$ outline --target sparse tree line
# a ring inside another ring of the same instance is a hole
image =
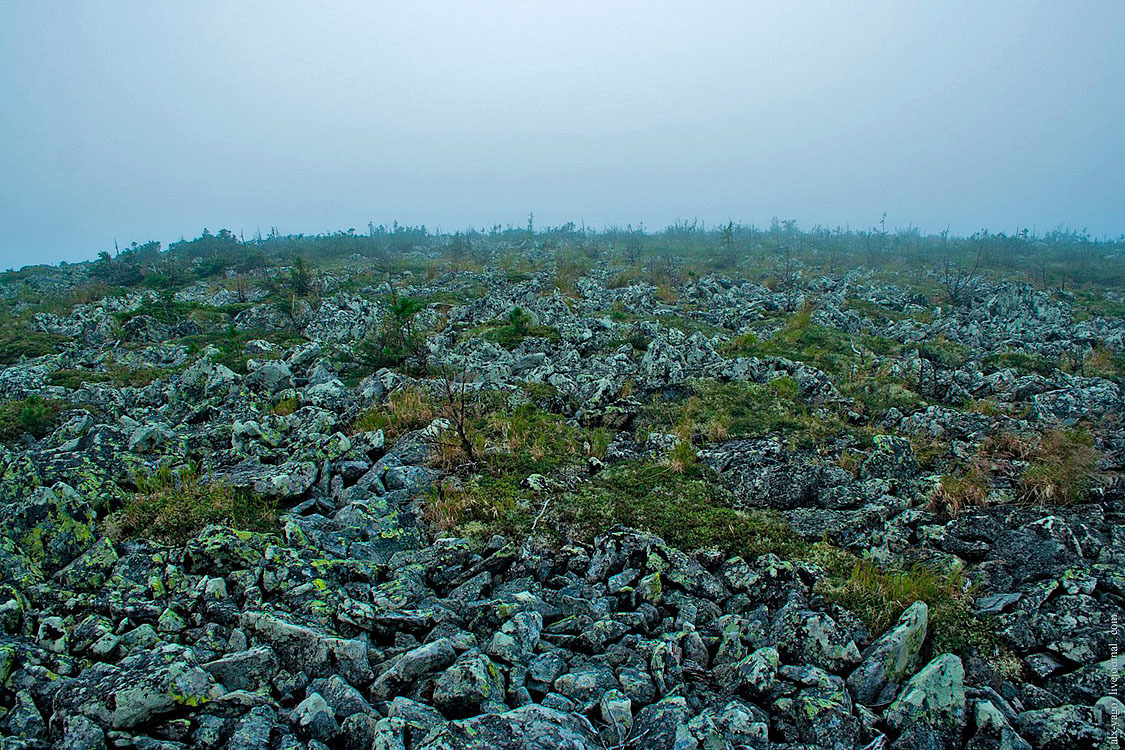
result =
[[[112,285],[170,289],[198,279],[223,277],[235,279],[236,289],[247,289],[246,276],[270,267],[289,267],[286,280],[292,294],[303,297],[315,292],[315,268],[336,259],[358,256],[371,259],[373,271],[386,274],[410,265],[411,256],[420,253],[443,262],[451,269],[485,267],[504,254],[564,256],[587,266],[603,260],[633,270],[630,279],[668,286],[712,271],[750,278],[763,277],[794,306],[800,280],[810,275],[835,274],[860,267],[929,277],[950,305],[966,305],[990,271],[1018,275],[1043,290],[1101,289],[1125,286],[1125,264],[1120,261],[1125,239],[1096,240],[1084,232],[1061,229],[1039,235],[1024,229],[1010,234],[982,230],[968,237],[954,237],[947,231],[926,236],[915,228],[888,230],[885,216],[872,228],[861,230],[817,226],[802,231],[795,221],[774,219],[767,228],[730,221],[709,228],[698,220],[678,221],[660,231],[648,231],[641,225],[597,230],[569,223],[558,227],[535,228],[532,216],[526,225],[444,232],[393,223],[389,226],[369,224],[366,234],[352,229],[323,235],[281,235],[275,227],[263,235],[259,229],[249,238],[226,229],[170,244],[167,248],[154,241],[102,252],[89,271],[95,280]]]

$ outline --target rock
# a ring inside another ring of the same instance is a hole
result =
[[[948,747],[958,745],[961,730],[965,723],[966,701],[964,686],[964,669],[960,658],[952,654],[944,654],[937,657],[907,681],[899,695],[887,708],[884,714],[888,727],[903,733],[914,724],[924,724],[940,733],[942,745]]]
[[[778,650],[787,661],[802,664],[811,664],[830,671],[841,671],[859,662],[861,657],[858,648],[849,635],[827,614],[804,609],[797,598],[792,598],[775,617],[771,630]]]
[[[756,711],[751,707],[738,701],[731,701],[720,708],[713,707],[706,709],[689,722],[689,729],[702,748],[724,748],[728,746],[755,748],[768,746],[768,726],[764,712]]]
[[[103,750],[107,747],[104,729],[86,717],[79,714],[66,717],[63,721],[64,728],[59,750]]]
[[[144,651],[128,657],[116,665],[98,664],[84,671],[78,678],[63,684],[56,694],[53,703],[55,717],[61,718],[82,714],[108,729],[128,729],[142,725],[154,718],[177,710],[182,707],[198,707],[219,697],[223,692],[208,672],[202,669],[191,650],[175,644],[167,644],[150,651]]]
[[[861,663],[848,678],[847,683],[855,700],[868,705],[879,705],[881,696],[888,686],[897,692],[897,685],[915,671],[927,633],[928,619],[928,605],[919,601],[907,608],[893,627],[877,639],[865,652]]]
[[[462,716],[468,713],[477,711],[485,701],[503,702],[505,686],[503,674],[489,658],[475,649],[462,655],[435,681],[433,699],[435,706],[447,714],[453,716]]]
[[[1057,707],[1023,712],[1017,716],[1017,726],[1021,735],[1037,750],[1062,750],[1074,747],[1095,747],[1105,739],[1105,730],[1095,724],[1095,711],[1089,706],[1064,705]]]
[[[263,612],[251,611],[243,614],[240,620],[242,627],[254,632],[270,644],[284,666],[305,672],[311,676],[327,676],[338,673],[351,684],[366,684],[374,678],[368,659],[366,643],[359,640],[350,640],[317,632],[309,628],[287,622],[274,615]]]
[[[782,666],[778,674],[788,682],[795,683],[796,691],[792,696],[784,696],[773,702],[773,709],[777,716],[778,727],[786,737],[820,747],[846,747],[853,746],[859,734],[859,720],[854,714],[854,707],[842,677],[832,675],[817,667],[804,667]]]
[[[376,699],[387,699],[393,696],[394,692],[424,676],[443,669],[453,664],[457,657],[449,638],[441,638],[402,654],[394,663],[375,680],[371,687],[371,694]]]
[[[229,655],[202,665],[205,670],[214,676],[216,680],[229,690],[254,690],[269,686],[279,670],[279,660],[273,650],[267,646],[262,646]]]
[[[534,611],[516,613],[503,624],[500,631],[494,634],[487,650],[490,655],[503,661],[513,664],[525,662],[531,657],[539,641],[543,625],[542,615]]]
[[[292,716],[292,723],[314,740],[329,743],[338,735],[340,728],[335,718],[333,710],[319,693],[313,692],[294,709]]]
[[[605,726],[606,744],[611,746],[618,745],[623,745],[629,735],[633,723],[632,706],[630,699],[622,692],[614,689],[604,692],[599,701],[599,713]]]
[[[135,453],[152,453],[176,435],[169,426],[162,424],[147,424],[136,428],[129,437],[128,450]]]
[[[272,708],[265,706],[259,706],[252,709],[240,719],[227,744],[228,750],[258,750],[269,745],[271,734],[277,723],[276,713]]]
[[[38,709],[30,692],[26,690],[21,690],[16,694],[14,704],[3,719],[7,732],[10,736],[28,740],[45,740],[47,736],[47,729],[43,718]]]
[[[772,647],[762,647],[735,663],[716,668],[716,677],[722,687],[728,692],[738,692],[752,699],[762,698],[769,694],[775,684],[780,658],[777,650]]]
[[[698,743],[692,734],[689,726],[690,714],[686,701],[682,696],[672,696],[644,708],[636,716],[628,744],[652,750],[693,750],[698,747]]]
[[[985,750],[990,747],[999,750],[1030,750],[1031,746],[1012,727],[1003,713],[990,700],[979,700],[974,703],[973,714],[976,731],[966,745],[969,750]]]
[[[533,750],[575,750],[600,747],[600,740],[588,722],[575,715],[563,713],[540,705],[533,704],[502,713],[489,714],[452,722],[431,734],[414,750]]]
[[[262,363],[243,380],[249,387],[270,394],[293,388],[293,376],[287,364],[279,360],[269,360]]]
[[[570,672],[559,676],[554,682],[554,687],[557,692],[581,704],[596,701],[609,690],[616,686],[617,681],[611,669],[603,663],[598,661],[592,661]]]
[[[39,487],[28,497],[4,504],[0,508],[6,521],[1,532],[30,563],[32,569],[49,575],[72,562],[95,543],[95,511],[76,491],[66,484],[58,483],[53,488]]]

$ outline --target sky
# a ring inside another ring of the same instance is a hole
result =
[[[242,234],[331,232],[393,221],[445,230],[537,223],[662,227],[680,219],[767,224],[773,215],[808,226],[870,228],[885,214],[887,227],[953,232],[1086,229],[1097,238],[1125,233],[1125,2],[956,0],[615,2],[604,0],[405,2],[209,2],[0,0],[0,267],[89,259],[119,243],[174,240],[225,227]]]

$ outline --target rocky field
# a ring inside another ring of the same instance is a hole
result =
[[[418,245],[388,270],[363,255],[168,278],[157,284],[115,283],[113,260],[0,276],[4,320],[0,334],[0,748],[220,748],[733,750],[740,748],[1111,748],[1121,731],[1117,662],[1125,600],[1125,507],[1123,503],[1125,327],[1120,289],[1090,298],[996,273],[818,271],[788,263],[762,275],[712,269],[660,275],[615,258],[572,256],[540,243],[512,244],[472,265],[448,250]]]

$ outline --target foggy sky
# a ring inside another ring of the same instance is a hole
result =
[[[1083,226],[1097,236],[1125,233],[1125,2],[1108,1],[682,2],[307,2],[67,2],[4,0],[0,3],[0,268],[93,257],[114,243],[197,236],[202,228],[315,233],[397,221],[447,230],[524,223],[532,211],[538,226],[574,221],[598,227],[630,223],[657,229],[680,218],[767,223],[772,215],[810,224],[870,228],[886,212],[887,226],[962,233]]]

